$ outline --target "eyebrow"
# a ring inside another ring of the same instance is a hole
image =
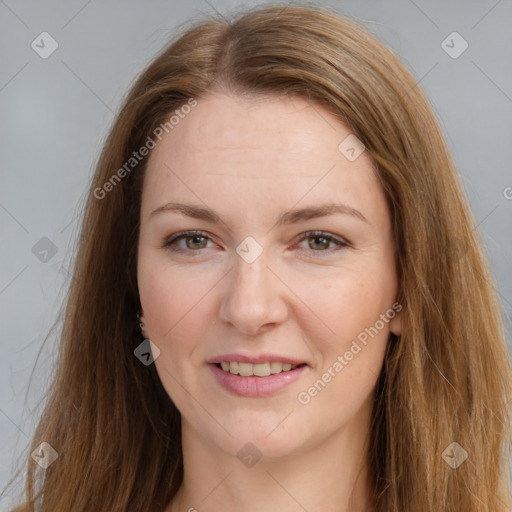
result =
[[[370,224],[366,217],[360,211],[344,204],[332,203],[314,206],[282,212],[277,221],[277,226],[283,226],[335,214],[349,215],[366,223]],[[155,215],[166,212],[171,212],[178,213],[185,216],[217,224],[224,223],[220,216],[212,209],[184,203],[170,202],[157,208],[149,214],[149,219],[153,218]]]

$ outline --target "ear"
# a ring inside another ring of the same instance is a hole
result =
[[[142,309],[140,310],[138,314],[138,319],[140,330],[145,339],[147,339],[148,338],[147,331],[145,324],[145,322]]]
[[[400,304],[400,309],[396,308],[397,309],[393,308],[395,312],[395,316],[391,319],[389,323],[391,332],[397,336],[400,336],[402,332],[402,320],[403,310],[401,305]]]

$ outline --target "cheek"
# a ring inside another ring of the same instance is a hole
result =
[[[373,325],[378,318],[391,304],[390,300],[391,296],[384,282],[369,279],[368,273],[353,271],[346,271],[317,280],[313,287],[310,280],[296,281],[299,297],[304,297],[305,308],[301,313],[297,312],[297,318],[311,318],[308,329],[313,330],[318,334],[311,339],[318,339],[321,332],[321,338],[325,340],[325,352],[343,352],[357,336],[367,328]]]
[[[314,350],[319,352],[318,366],[310,383],[311,388],[302,390],[316,405],[318,413],[332,415],[333,422],[338,414],[349,415],[354,414],[371,393],[374,388],[381,369],[389,335],[389,318],[381,319],[392,305],[394,289],[388,281],[391,273],[379,274],[352,271],[343,273],[338,279],[332,279],[320,286],[310,290],[308,304],[328,328],[323,330],[326,335],[318,336],[318,320],[314,330],[312,322],[309,328],[311,338],[315,344]],[[338,412],[330,411],[333,403],[344,404]]]
[[[324,286],[324,294],[317,290],[311,297],[320,316],[332,332],[320,342],[317,335],[317,348],[322,354],[320,367],[316,369],[314,379],[309,383],[311,387],[303,390],[302,404],[310,400],[319,414],[328,415],[334,422],[342,416],[347,419],[359,409],[374,389],[382,364],[389,336],[389,319],[386,314],[393,302],[394,289],[388,276],[392,273],[384,274],[382,278],[369,279],[372,274],[354,272]],[[333,409],[332,404],[340,404],[340,409]]]
[[[159,255],[155,257],[141,255],[139,262],[138,284],[141,302],[150,337],[156,344],[162,344],[161,348],[170,347],[173,338],[186,336],[193,339],[194,331],[199,329],[198,319],[205,317],[201,312],[206,301],[204,300],[213,285],[215,280],[207,275],[199,276],[189,270],[183,271],[177,266],[171,265]]]
[[[365,291],[364,287],[354,285],[353,289],[345,288],[347,294],[339,294],[330,302],[325,303],[324,317],[336,334],[322,339],[316,338],[316,350],[320,353],[319,364],[308,382],[305,382],[296,398],[308,418],[317,418],[323,423],[335,427],[350,421],[367,402],[375,387],[382,365],[389,336],[389,323],[381,322],[375,328],[380,316],[385,310],[380,307],[381,301]],[[328,430],[332,427],[324,427]]]
[[[205,362],[200,357],[201,344],[208,330],[212,313],[208,295],[216,281],[214,277],[206,275],[198,276],[190,271],[182,271],[179,267],[170,265],[160,257],[146,258],[141,256],[139,270],[139,291],[149,338],[160,349],[160,355],[155,361],[156,370],[167,393],[180,410],[187,410],[189,397],[184,390],[194,386],[191,381],[197,378],[194,370]]]

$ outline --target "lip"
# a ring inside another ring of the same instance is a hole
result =
[[[262,397],[274,394],[296,381],[308,368],[307,363],[290,371],[270,375],[266,377],[251,376],[245,377],[225,371],[218,367],[213,362],[208,365],[217,381],[223,388],[232,393],[239,396],[250,397]],[[243,362],[252,362],[241,359],[232,359]],[[284,358],[279,360],[285,362],[290,362]],[[261,362],[269,361],[269,359],[265,359]],[[225,358],[221,361],[227,361]],[[292,363],[296,365],[301,363]]]
[[[293,365],[300,365],[306,362],[302,360],[292,359],[288,357],[272,354],[261,354],[257,356],[251,356],[240,354],[231,353],[231,354],[220,355],[212,358],[207,361],[209,363],[234,362],[240,362],[256,364],[268,362],[278,362],[289,363]]]

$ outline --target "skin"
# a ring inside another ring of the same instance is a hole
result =
[[[354,357],[308,404],[297,400],[349,348],[359,333],[371,326],[394,304],[398,291],[390,213],[367,151],[351,162],[337,148],[352,130],[323,108],[298,98],[237,96],[219,92],[200,98],[196,107],[156,145],[150,154],[143,192],[138,257],[138,282],[144,323],[143,332],[161,351],[154,363],[163,385],[181,413],[185,475],[183,484],[165,512],[187,511],[216,512],[228,510],[293,512],[335,510],[340,512],[369,511],[367,471],[364,454],[368,437],[372,398],[390,332],[400,334],[400,313],[396,314]],[[265,352],[297,358],[309,364],[298,380],[268,397],[239,397],[220,387],[206,361],[213,356],[234,352],[255,355]],[[343,203],[363,213],[367,222],[350,215],[336,214],[278,227],[275,222],[281,212],[330,202]],[[216,224],[167,211],[150,217],[151,212],[171,200],[215,209],[224,222]],[[207,231],[207,239],[183,239],[175,243],[187,253],[175,253],[161,246],[172,234],[188,230]],[[240,257],[235,248],[249,235],[263,247],[263,253],[250,264]],[[248,441],[256,446],[262,457],[252,468],[242,464],[236,454]],[[350,242],[350,246],[336,250],[338,245],[302,233],[315,229]]]

